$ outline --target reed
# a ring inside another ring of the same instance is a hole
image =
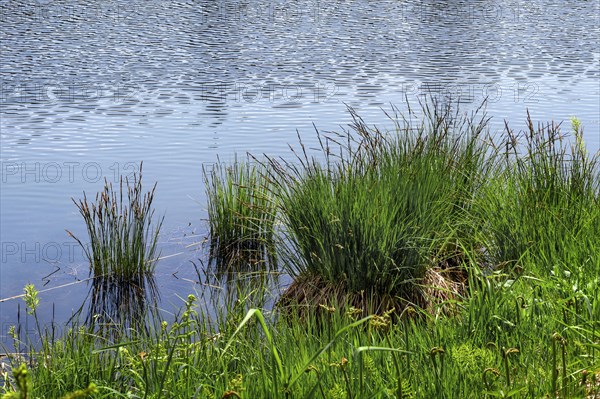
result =
[[[456,242],[468,237],[456,226],[466,226],[458,221],[464,217],[487,175],[486,156],[487,148],[483,143],[487,121],[484,114],[463,115],[453,112],[450,106],[421,104],[426,119],[417,126],[411,124],[412,114],[405,118],[397,113],[391,117],[396,127],[396,131],[384,132],[369,126],[351,110],[354,122],[344,135],[336,137],[326,136],[320,137],[322,153],[320,157],[309,157],[305,151],[297,152],[297,162],[270,161],[276,177],[287,247],[286,269],[297,281],[287,293],[293,303],[295,297],[309,302],[312,295],[318,298],[327,285],[336,287],[334,291],[360,295],[373,301],[370,311],[385,311],[390,306],[403,307],[405,303],[423,303],[420,285],[424,283],[427,271],[435,267],[451,267],[446,260],[458,257]]]
[[[142,165],[140,165],[140,173],[134,175],[132,180],[121,177],[117,191],[112,184],[105,180],[104,190],[97,194],[94,202],[90,201],[84,192],[84,198],[74,202],[83,218],[87,228],[89,245],[68,231],[69,235],[75,239],[83,249],[90,266],[90,276],[93,277],[90,293],[89,322],[98,326],[120,324],[137,328],[145,325],[144,315],[149,305],[156,303],[158,293],[153,275],[159,255],[157,243],[163,217],[153,226],[152,219],[155,213],[152,207],[156,186],[144,194],[142,184]]]
[[[600,152],[589,154],[584,145],[580,128],[576,123],[573,127],[573,137],[569,138],[569,133],[563,133],[560,124],[551,123],[535,126],[528,114],[528,126],[525,131],[516,133],[507,126],[505,139],[497,154],[502,161],[481,198],[480,204],[476,208],[482,221],[481,232],[485,235],[484,245],[490,256],[490,263],[499,266],[508,266],[522,272],[524,264],[535,265],[535,272],[547,275],[556,266],[591,265],[600,261],[596,255],[600,250]],[[526,258],[532,262],[524,262]]]
[[[236,160],[230,165],[225,165],[218,162],[210,168],[202,167],[208,203],[210,250],[210,257],[217,270],[250,270],[263,269],[274,263],[274,246],[275,204],[272,185],[261,165],[247,161],[241,162]]]

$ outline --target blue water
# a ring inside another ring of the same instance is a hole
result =
[[[0,150],[2,176],[0,196],[2,258],[0,268],[0,298],[21,294],[24,284],[33,283],[41,290],[73,283],[88,277],[84,257],[64,229],[86,238],[83,222],[70,198],[99,192],[104,178],[116,182],[120,174],[131,174],[143,159],[146,186],[158,181],[155,208],[165,219],[160,248],[165,258],[158,265],[157,276],[165,309],[182,303],[178,298],[201,289],[192,263],[207,256],[199,246],[207,232],[202,164],[232,159],[235,153],[286,155],[298,132],[309,147],[317,144],[313,124],[321,130],[339,130],[351,121],[345,107],[352,106],[369,122],[385,125],[384,110],[392,103],[405,110],[405,98],[414,103],[425,96],[459,99],[465,111],[477,107],[486,96],[492,129],[500,132],[506,119],[515,130],[523,129],[527,108],[536,121],[565,121],[566,131],[571,115],[581,119],[590,152],[600,149],[600,7],[598,1],[404,1],[390,0],[224,1],[193,0],[172,2],[144,1],[97,3],[78,1],[1,1],[1,91]],[[40,293],[45,320],[64,321],[84,298],[88,288],[85,282]],[[1,336],[15,320],[18,299],[0,303]]]

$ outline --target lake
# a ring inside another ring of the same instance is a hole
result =
[[[1,1],[1,45],[1,224],[0,298],[21,294],[25,284],[32,283],[40,290],[61,287],[40,294],[45,320],[64,322],[86,297],[88,272],[82,252],[64,230],[86,239],[85,225],[71,199],[93,194],[102,189],[104,178],[115,183],[121,174],[131,175],[143,160],[146,188],[158,181],[155,208],[165,219],[160,242],[163,258],[158,265],[157,276],[164,308],[175,309],[188,294],[200,290],[194,266],[206,261],[206,251],[195,244],[203,241],[207,234],[206,205],[201,166],[232,160],[235,154],[289,155],[288,143],[297,143],[297,133],[309,147],[317,145],[315,130],[338,131],[352,120],[345,108],[352,107],[371,124],[388,125],[383,112],[393,104],[401,109],[426,97],[459,101],[464,110],[476,109],[486,97],[492,130],[501,132],[505,119],[514,130],[524,129],[527,109],[536,121],[564,121],[567,132],[571,115],[581,119],[589,151],[600,149],[600,2],[579,0],[475,1],[332,0],[328,1],[112,1]],[[1,338],[16,320],[18,299],[0,303]]]

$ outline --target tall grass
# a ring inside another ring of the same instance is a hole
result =
[[[298,152],[298,162],[281,163],[271,159],[271,165],[277,176],[281,212],[289,246],[288,269],[297,282],[288,293],[291,297],[298,296],[303,300],[312,295],[320,296],[325,286],[335,287],[335,290],[371,298],[382,312],[403,302],[422,302],[417,287],[424,282],[427,272],[457,254],[456,242],[465,238],[456,220],[465,217],[471,203],[487,176],[485,136],[487,119],[480,110],[472,115],[453,113],[450,106],[421,104],[425,119],[416,127],[411,122],[412,114],[404,118],[397,114],[391,116],[396,125],[396,131],[383,132],[375,127],[370,127],[353,112],[354,123],[344,137],[320,137],[325,162]]]
[[[93,384],[99,393],[96,397],[185,398],[323,398],[327,399],[372,398],[534,398],[547,397],[592,399],[600,396],[600,363],[597,351],[600,335],[593,327],[600,308],[600,301],[590,288],[584,288],[590,299],[591,312],[577,312],[569,300],[557,300],[553,280],[526,279],[514,281],[504,274],[474,275],[470,298],[465,300],[459,313],[451,317],[436,317],[409,307],[406,312],[420,312],[423,318],[402,318],[395,324],[389,314],[362,317],[347,304],[340,303],[327,309],[327,319],[311,313],[300,318],[292,314],[284,319],[263,310],[247,309],[242,300],[220,309],[222,316],[213,325],[197,305],[201,301],[190,295],[173,322],[156,322],[148,332],[131,339],[110,342],[73,324],[61,338],[46,337],[46,351],[32,356],[39,362],[31,362],[30,397],[58,397]],[[8,378],[0,393],[16,389],[17,379]],[[9,355],[7,362],[16,367],[21,362],[17,356]]]
[[[483,224],[482,231],[485,236],[485,244],[494,265],[510,265],[520,271],[525,263],[535,265],[535,270],[527,271],[548,275],[556,265],[571,267],[592,267],[599,262],[600,244],[600,152],[589,155],[582,140],[582,133],[578,124],[573,125],[574,140],[569,140],[568,133],[562,133],[560,125],[551,123],[535,126],[528,115],[528,126],[525,132],[516,133],[507,127],[505,140],[497,155],[504,159],[488,185],[478,207]],[[524,262],[525,257],[532,262]]]
[[[210,258],[219,270],[260,270],[273,263],[274,251],[275,204],[272,192],[273,187],[263,170],[261,165],[237,160],[230,165],[215,163],[210,169],[203,167],[203,172],[208,202],[210,245]]]
[[[91,284],[88,322],[98,326],[117,324],[137,328],[145,325],[144,315],[149,305],[156,303],[158,294],[153,275],[158,256],[157,242],[163,219],[161,217],[156,225],[151,224],[154,213],[152,206],[156,185],[149,191],[144,194],[142,184],[142,164],[139,173],[133,176],[133,181],[121,177],[118,191],[114,189],[112,183],[106,181],[103,191],[97,194],[94,202],[89,201],[85,193],[83,199],[73,200],[83,218],[87,228],[89,245],[67,231],[82,247],[90,265],[90,276],[94,277]]]

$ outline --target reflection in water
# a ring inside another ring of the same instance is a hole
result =
[[[112,277],[99,277],[92,280],[88,297],[89,302],[85,319],[88,326],[101,335],[128,334],[145,331],[151,323],[148,323],[148,317],[153,315],[158,306],[159,294],[154,277],[150,275],[143,275],[138,278],[124,282]]]
[[[276,271],[260,270],[253,271],[231,270],[220,271],[210,267],[202,271],[195,265],[198,272],[198,281],[202,283],[204,287],[202,294],[206,303],[212,308],[205,311],[212,317],[227,317],[220,310],[226,309],[237,311],[240,306],[244,306],[243,313],[251,308],[270,309],[274,307],[281,288],[281,273]]]

